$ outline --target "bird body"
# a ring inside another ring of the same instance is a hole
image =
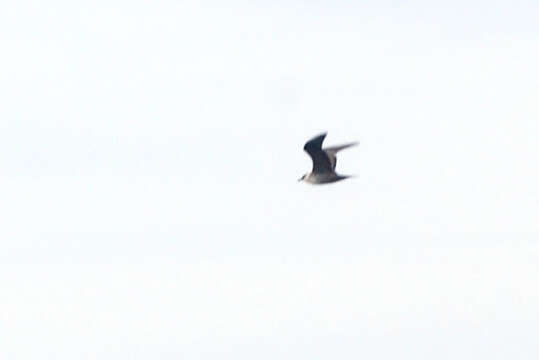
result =
[[[313,163],[313,167],[311,172],[304,175],[299,181],[304,181],[313,184],[324,184],[339,181],[351,177],[346,175],[340,175],[335,172],[336,164],[337,160],[336,155],[339,151],[358,144],[357,142],[349,143],[337,146],[330,147],[322,149],[322,144],[327,133],[323,133],[311,139],[305,143],[304,148],[311,158]]]
[[[335,173],[320,174],[314,173],[310,173],[305,175],[301,180],[312,184],[323,184],[330,183],[346,179],[347,178],[351,176],[342,175],[339,175]]]

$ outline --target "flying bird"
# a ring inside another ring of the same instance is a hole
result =
[[[311,139],[304,144],[304,149],[312,159],[313,165],[312,171],[302,176],[298,181],[304,181],[313,184],[324,184],[339,181],[351,177],[346,175],[340,175],[335,172],[336,162],[337,162],[336,155],[339,151],[358,144],[357,142],[354,142],[322,149],[322,144],[327,134],[328,133],[323,133]]]

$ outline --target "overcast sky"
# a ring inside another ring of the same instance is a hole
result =
[[[0,9],[0,358],[13,360],[46,359],[243,359],[539,359],[539,160],[539,3],[535,1],[262,1],[47,1],[2,1]],[[331,185],[315,186],[295,181],[312,167],[302,148],[305,140],[327,130],[326,145],[358,140],[361,145],[339,153],[338,171],[358,177]]]

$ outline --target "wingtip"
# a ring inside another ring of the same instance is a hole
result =
[[[304,148],[306,151],[308,147],[313,147],[320,148],[327,134],[327,132],[324,132],[314,136],[307,141],[304,146]]]
[[[327,131],[324,131],[320,132],[312,137],[311,139],[315,139],[324,136],[322,137],[326,137],[328,132]]]

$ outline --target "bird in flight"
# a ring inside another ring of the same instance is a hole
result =
[[[327,134],[328,133],[323,133],[316,136],[305,143],[304,149],[312,159],[313,165],[312,171],[302,176],[298,181],[304,181],[313,184],[324,184],[339,181],[351,177],[346,175],[340,175],[335,172],[336,162],[337,162],[336,155],[339,151],[358,144],[357,142],[354,142],[322,149],[322,144]]]

